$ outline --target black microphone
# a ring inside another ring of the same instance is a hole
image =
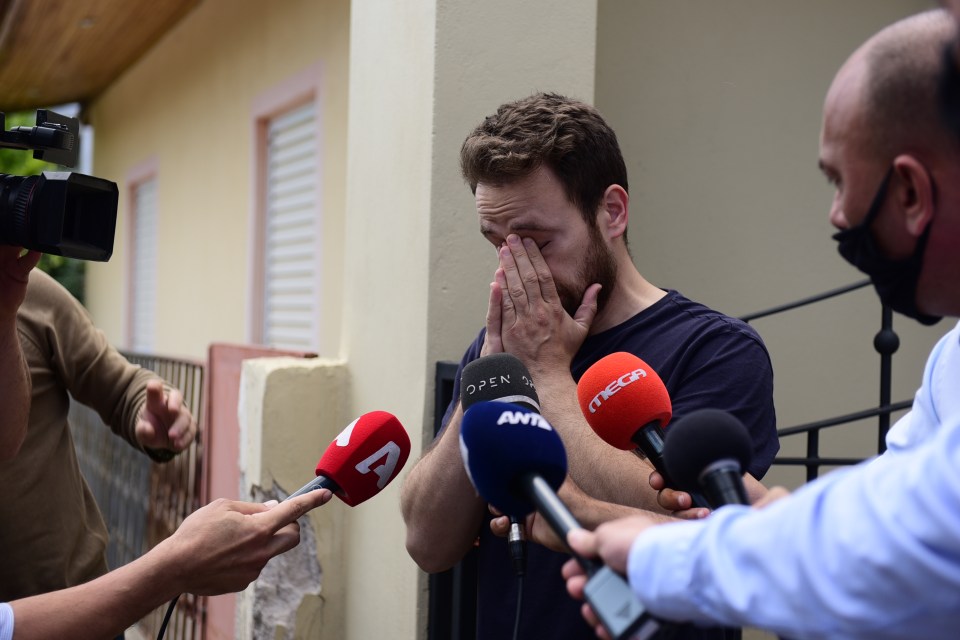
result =
[[[752,446],[749,434],[741,421],[728,412],[715,409],[702,409],[688,414],[674,423],[668,431],[665,440],[664,460],[668,471],[681,489],[689,491],[701,488],[713,509],[729,504],[749,504],[742,476],[750,462]]]
[[[471,362],[465,366],[461,375],[461,405],[464,412],[478,401],[512,402],[539,414],[540,410],[539,399],[529,371],[517,357],[507,353],[498,353],[485,356]],[[510,516],[510,528],[508,536],[508,545],[515,572],[519,576],[524,575],[526,566],[526,540],[522,522],[514,516]]]
[[[545,418],[520,406],[502,402],[478,402],[465,413],[461,426],[460,446],[465,468],[472,483],[482,497],[505,514],[522,517],[534,511],[540,514],[566,546],[568,532],[582,527],[556,493],[566,476],[567,468],[565,451],[561,439]],[[598,561],[580,556],[567,547],[588,577],[584,590],[585,598],[608,633],[615,640],[626,638],[646,640],[654,636],[660,628],[660,623],[648,615],[624,577]]]

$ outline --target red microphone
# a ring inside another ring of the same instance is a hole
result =
[[[672,418],[672,407],[668,392],[657,372],[640,358],[628,352],[616,352],[597,361],[583,375],[577,385],[578,397],[582,413],[596,434],[609,444],[623,450],[639,450],[663,477],[667,486],[676,487],[666,470],[664,459],[664,435],[662,430]],[[691,494],[695,506],[709,507],[702,496]]]
[[[408,435],[396,417],[385,411],[374,411],[361,416],[345,428],[328,447],[316,466],[316,478],[286,498],[286,500],[317,489],[328,488],[349,506],[354,506],[374,496],[399,474],[409,456],[410,444]]]
[[[646,447],[646,443],[638,440],[640,432],[646,430],[658,433],[672,418],[671,402],[665,386],[656,371],[637,356],[626,352],[617,352],[598,360],[583,375],[577,385],[578,398],[582,412],[589,424],[602,439],[616,448],[627,450]]]

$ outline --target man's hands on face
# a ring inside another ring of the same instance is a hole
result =
[[[510,234],[498,252],[500,264],[492,284],[487,317],[487,336],[481,355],[506,350],[519,358],[531,371],[568,371],[573,357],[587,335],[597,311],[597,300],[600,284],[591,284],[585,292],[580,306],[572,318],[564,310],[551,272],[534,240]]]
[[[187,448],[194,440],[197,430],[197,423],[184,403],[181,393],[174,389],[169,395],[165,391],[161,380],[152,380],[147,383],[147,397],[136,426],[136,439],[144,447],[178,452]]]

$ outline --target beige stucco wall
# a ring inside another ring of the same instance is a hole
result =
[[[838,67],[869,35],[901,17],[931,7],[926,0],[763,2],[751,0],[647,2],[604,0],[599,4],[596,103],[618,132],[631,177],[631,247],[640,271],[659,286],[670,287],[732,315],[752,313],[857,281],[864,277],[838,257],[827,217],[832,192],[816,167],[822,99]],[[871,343],[880,326],[880,306],[871,288],[801,311],[754,322],[771,350],[775,374],[775,399],[781,428],[877,405],[880,363]],[[893,323],[901,338],[901,350],[894,359],[894,401],[912,399],[929,347],[952,323],[926,328],[897,315]],[[866,456],[876,452],[875,421],[846,429],[847,435],[823,435],[823,450],[833,455]],[[770,480],[793,485],[803,480],[801,471],[773,471]],[[796,437],[782,440],[782,450],[801,456],[803,444]]]
[[[345,308],[346,359],[354,381],[351,397],[356,411],[381,408],[394,412],[409,429],[413,443],[411,461],[420,456],[422,438],[432,427],[432,378],[435,359],[456,359],[482,324],[492,261],[475,227],[472,198],[459,177],[456,157],[463,136],[489,111],[508,98],[531,92],[541,81],[587,95],[592,88],[592,29],[582,29],[595,18],[589,3],[556,13],[547,2],[457,2],[355,3],[352,14],[346,276],[355,295],[349,296]],[[403,550],[404,531],[397,504],[402,477],[377,500],[377,508],[351,512],[351,537],[359,543],[348,548],[349,591],[370,596],[348,602],[347,624],[351,637],[412,637],[423,628],[426,603],[421,574]],[[558,65],[571,52],[578,52],[576,64]],[[386,576],[396,577],[397,589],[383,588]],[[382,615],[367,615],[373,605]]]
[[[323,176],[321,208],[323,248],[322,355],[338,356],[342,298],[343,224],[346,140],[349,4],[346,0],[205,0],[93,104],[88,112],[96,129],[95,174],[118,182],[121,194],[115,254],[108,264],[90,264],[88,303],[96,321],[116,344],[124,344],[124,315],[129,255],[125,243],[129,211],[126,176],[134,167],[151,160],[157,164],[159,224],[158,287],[155,348],[159,352],[201,357],[211,341],[246,342],[250,289],[249,266],[253,184],[253,101],[297,74],[316,66],[321,77],[319,93],[323,147],[320,154]]]
[[[265,358],[244,362],[240,400],[242,497],[249,500],[279,499],[293,492],[311,480],[319,456],[351,420],[346,409],[348,373],[344,362],[319,359]],[[259,580],[239,597],[236,637],[290,639],[298,637],[320,640],[340,640],[345,637],[346,563],[344,549],[354,543],[344,530],[349,507],[336,498],[312,512],[301,523],[301,544],[295,549],[271,561]]]

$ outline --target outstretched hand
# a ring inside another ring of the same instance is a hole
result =
[[[197,431],[196,421],[184,404],[182,394],[176,390],[166,393],[162,381],[156,379],[148,381],[146,391],[146,400],[135,429],[137,441],[144,447],[167,450],[177,452],[184,450],[193,442]]]
[[[186,518],[175,533],[158,545],[166,562],[177,566],[178,592],[209,595],[240,591],[257,578],[265,565],[270,559],[295,547],[300,542],[300,531],[297,519],[312,509],[328,502],[332,495],[328,489],[319,489],[278,504],[249,503],[219,499],[199,509]]]

